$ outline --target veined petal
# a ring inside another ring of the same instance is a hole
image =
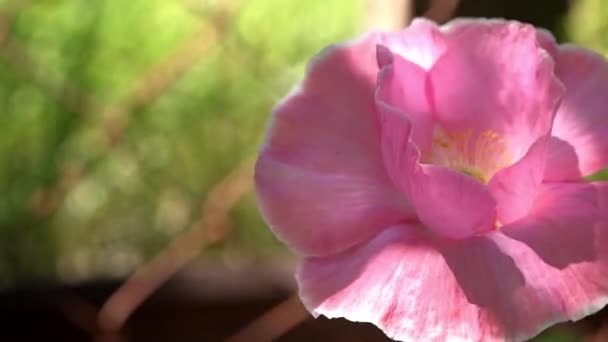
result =
[[[503,25],[509,23],[503,19],[473,18],[456,18],[441,26],[442,31],[452,36],[456,36],[469,30],[475,30],[478,25]],[[536,39],[539,46],[549,53],[551,56],[555,56],[558,49],[558,45],[554,36],[549,30],[540,27],[536,27],[535,30]]]
[[[546,180],[553,181],[580,179],[581,176],[586,176],[608,167],[608,98],[605,93],[608,88],[608,63],[605,58],[591,51],[569,45],[560,47],[556,57],[556,74],[566,87],[566,94],[556,116],[552,134],[560,140],[562,144],[553,144],[549,152]],[[563,165],[570,163],[570,167],[564,168]],[[572,151],[576,154],[574,158]],[[576,164],[572,165],[573,160]]]
[[[378,77],[378,87],[376,95],[377,101],[381,101],[384,104],[395,108],[406,115],[412,126],[411,139],[420,149],[425,150],[429,149],[432,143],[433,129],[433,123],[432,112],[427,92],[427,72],[419,66],[402,58],[401,56],[395,54],[386,47],[379,45],[377,49],[379,61],[384,59],[384,65],[381,70]]]
[[[305,82],[277,107],[256,167],[256,190],[262,213],[275,234],[297,252],[306,255],[325,255],[338,252],[370,238],[387,225],[415,216],[404,197],[398,193],[385,171],[381,155],[380,140],[374,102],[374,94],[377,69],[375,54],[378,35],[370,34],[357,41],[341,46],[330,48],[317,57],[310,66]]]
[[[445,39],[439,27],[432,21],[422,18],[415,18],[403,31],[394,33],[388,33],[382,36],[381,43],[389,48],[393,52],[409,62],[417,65],[424,70],[429,70],[439,57],[444,53],[446,46]]]
[[[370,322],[378,326],[391,338],[402,341],[522,341],[537,334],[549,325],[570,318],[561,311],[559,295],[568,296],[568,292],[560,293],[563,288],[549,288],[540,277],[545,271],[561,283],[560,274],[548,267],[523,244],[498,233],[463,241],[435,240],[424,233],[420,226],[394,226],[381,233],[368,243],[335,256],[320,258],[307,258],[302,261],[297,277],[303,302],[314,315],[324,315],[328,317],[344,317],[353,321]]]
[[[576,320],[598,311],[608,303],[608,181],[599,183],[558,183],[545,185],[540,193],[535,207],[528,217],[501,228],[501,232],[525,245],[529,250],[528,256],[520,255],[520,267],[530,271],[529,280],[539,288],[552,295],[561,308],[561,316],[559,320]]]
[[[598,256],[596,243],[598,225],[608,224],[608,203],[605,203],[608,198],[608,182],[584,183],[576,183],[555,183],[543,184],[534,202],[534,206],[526,217],[500,228],[503,233],[528,245],[547,263],[559,269],[573,263],[592,261]],[[608,248],[607,244],[604,248]]]
[[[383,227],[403,220],[414,215],[409,208],[404,196],[394,188],[366,175],[358,175],[354,173],[340,172],[331,173],[305,169],[278,161],[271,157],[261,156],[256,167],[256,183],[261,212],[277,236],[296,251],[305,255],[322,255],[331,254],[365,240]]]

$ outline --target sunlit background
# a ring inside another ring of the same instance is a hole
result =
[[[410,1],[411,11],[375,11],[372,3],[399,3],[403,1],[316,0],[0,0],[0,291],[0,340],[55,340],[53,333],[65,340],[88,341],[96,334],[95,314],[106,298],[138,268],[143,275],[139,283],[149,284],[151,292],[180,269],[159,304],[145,304],[126,325],[126,332],[115,336],[115,341],[214,341],[230,335],[293,291],[293,258],[270,233],[258,214],[252,186],[252,166],[272,107],[302,76],[308,59],[328,44],[349,39],[371,27],[408,20],[413,15],[425,13],[429,1]],[[456,15],[500,16],[529,21],[552,30],[560,41],[571,41],[608,54],[608,2],[603,0],[517,1],[461,0]],[[381,333],[357,334],[354,325],[306,324],[285,340],[313,338],[335,340],[335,328],[347,340],[371,341],[381,338]],[[546,341],[578,341],[591,328],[584,326],[557,328],[538,339]]]

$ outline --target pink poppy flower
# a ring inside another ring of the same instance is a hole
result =
[[[409,341],[492,341],[528,339],[556,322],[581,319],[608,304],[608,182],[586,182],[581,178],[608,167],[608,62],[598,55],[574,46],[558,46],[550,34],[523,23],[499,20],[456,20],[442,27],[419,18],[401,33],[369,33],[354,41],[326,49],[311,63],[304,81],[277,106],[256,167],[256,188],[262,213],[276,236],[302,258],[297,276],[301,299],[312,314],[373,323],[393,339]]]

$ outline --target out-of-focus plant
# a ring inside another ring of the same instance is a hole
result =
[[[608,56],[608,27],[606,20],[608,13],[608,3],[603,0],[578,0],[572,2],[573,6],[568,16],[565,21],[567,39],[590,48],[603,54]]]
[[[265,118],[278,98],[301,76],[307,59],[330,42],[343,40],[358,30],[364,2],[343,0],[297,2],[274,0],[248,1],[219,1],[111,0],[87,1],[78,0],[34,1],[11,0],[0,4],[0,20],[6,29],[0,55],[0,286],[8,286],[27,278],[59,278],[71,280],[129,272],[163,248],[174,236],[200,218],[201,204],[212,187],[257,150],[264,128]],[[228,213],[233,232],[227,241],[209,253],[248,256],[278,251],[278,245],[259,219],[252,194],[248,194]]]

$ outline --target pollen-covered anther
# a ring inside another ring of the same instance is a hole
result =
[[[437,128],[434,133],[432,145],[430,151],[424,151],[421,161],[424,163],[447,167],[472,177],[483,183],[487,183],[491,177],[496,171],[509,165],[512,163],[512,159],[508,151],[507,140],[497,132],[489,130],[478,132],[474,132],[470,129],[462,132],[453,132],[447,133],[443,129]]]

